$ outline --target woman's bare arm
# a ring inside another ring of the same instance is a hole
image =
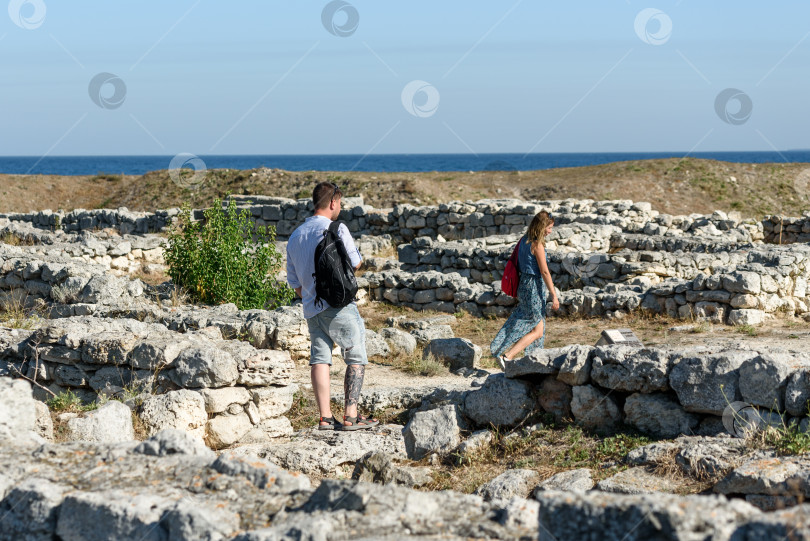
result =
[[[545,247],[540,243],[538,241],[535,245],[534,254],[536,259],[543,279],[550,293],[552,301],[552,308],[555,310],[559,309],[559,301],[546,260]]]

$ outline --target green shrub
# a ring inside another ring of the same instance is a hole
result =
[[[188,205],[184,205],[176,227],[172,229],[163,245],[169,275],[176,284],[184,288],[193,300],[209,304],[234,303],[240,309],[273,309],[292,302],[294,292],[284,283],[279,282],[274,278],[282,266],[282,257],[275,247],[275,227],[255,226],[250,219],[250,213],[245,209],[237,210],[235,201],[231,200],[225,209],[220,199],[215,199],[212,207],[204,211],[204,222],[196,222],[191,219],[191,211]]]

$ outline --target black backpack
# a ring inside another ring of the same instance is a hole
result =
[[[341,308],[355,300],[358,288],[353,269],[346,248],[338,233],[341,222],[336,221],[331,223],[328,229],[324,231],[324,237],[316,247],[314,256],[315,266],[315,272],[313,276],[315,280],[316,294],[315,304],[322,306],[323,301],[327,302],[330,307]]]

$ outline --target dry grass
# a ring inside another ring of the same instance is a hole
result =
[[[142,266],[139,270],[131,275],[131,279],[139,279],[145,283],[154,286],[164,283],[171,278],[163,271],[158,271],[146,272]]]
[[[0,243],[13,246],[29,245],[33,245],[34,243],[21,237],[13,232],[8,231],[1,236],[0,237]]]
[[[28,293],[23,290],[17,289],[13,289],[9,291],[0,293],[0,325],[11,328],[22,329],[32,329],[38,327],[43,319],[43,311],[44,307],[41,303],[29,302]]]
[[[648,438],[631,431],[621,432],[608,437],[602,437],[587,432],[578,426],[567,424],[543,424],[530,431],[522,430],[506,434],[494,431],[492,442],[463,458],[454,455],[446,456],[434,475],[434,482],[425,488],[429,490],[454,490],[465,493],[472,493],[477,487],[509,469],[532,469],[539,472],[542,480],[567,470],[579,468],[590,468],[595,482],[627,469],[621,461],[630,450],[650,442]]]

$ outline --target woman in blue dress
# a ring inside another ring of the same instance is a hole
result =
[[[498,361],[502,369],[522,350],[527,354],[544,347],[546,308],[547,302],[546,297],[548,292],[554,310],[559,310],[559,300],[548,267],[545,239],[550,233],[554,223],[552,215],[548,212],[542,210],[533,219],[525,236],[520,239],[518,258],[520,275],[518,289],[518,304],[491,343],[491,353]]]

